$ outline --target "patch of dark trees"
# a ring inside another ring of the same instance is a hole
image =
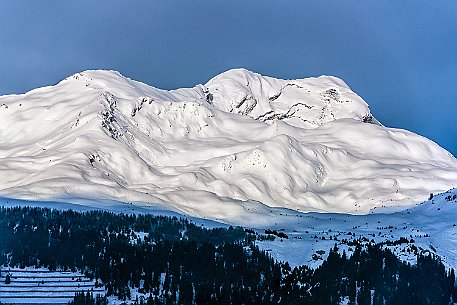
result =
[[[265,230],[265,234],[270,235],[274,235],[280,238],[288,239],[288,236],[283,232],[279,232],[275,230],[267,229]]]
[[[345,298],[348,304],[397,304],[446,304],[457,301],[454,269],[447,270],[438,257],[430,253],[417,255],[417,264],[412,265],[401,261],[388,249],[379,244],[355,245],[351,257],[334,246],[320,267],[313,269],[306,266],[291,268],[288,263],[277,262],[255,246],[254,236],[237,227],[210,229],[203,228],[183,219],[145,215],[127,215],[96,211],[84,213],[35,208],[0,208],[0,265],[23,267],[27,266],[46,267],[52,270],[78,270],[104,284],[108,295],[115,295],[124,300],[130,299],[130,289],[135,288],[146,296],[136,301],[140,304],[303,304],[325,305],[340,304]],[[107,298],[97,298],[90,294],[78,293],[72,304],[104,305]],[[144,238],[136,232],[148,232]]]
[[[71,305],[107,305],[108,303],[106,296],[102,296],[98,294],[94,297],[93,293],[89,292],[77,292],[75,295],[74,299],[68,304]]]
[[[455,194],[453,195],[449,195],[445,197],[445,200],[448,201],[455,201],[457,199],[457,195]]]

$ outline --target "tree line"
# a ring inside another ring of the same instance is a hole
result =
[[[288,263],[278,262],[254,245],[255,235],[249,230],[237,227],[207,229],[196,225],[186,219],[158,216],[117,214],[101,211],[82,212],[53,210],[44,208],[1,208],[0,210],[0,265],[20,267],[32,266],[48,268],[52,270],[70,270],[82,272],[105,287],[108,295],[114,295],[123,300],[132,299],[131,288],[139,291],[143,297],[135,301],[140,304],[327,304],[340,304],[345,298],[348,304],[397,304],[447,304],[457,300],[454,270],[447,270],[438,257],[430,254],[419,254],[415,265],[403,262],[381,244],[356,245],[351,257],[335,246],[319,268],[313,269],[306,266],[291,268]],[[88,294],[77,294],[72,304],[104,304],[107,299],[97,299]]]

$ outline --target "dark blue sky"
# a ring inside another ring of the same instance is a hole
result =
[[[343,78],[370,106],[373,114],[387,126],[404,128],[431,138],[457,156],[457,1],[393,1],[317,1],[290,0],[286,1],[208,0],[118,1],[114,0],[60,1],[12,1],[2,1],[0,12],[0,94],[21,93],[36,87],[53,84],[73,73],[87,69],[114,69],[129,77],[157,87],[168,89],[204,83],[213,76],[230,68],[243,67],[262,74],[282,78],[300,78],[325,74]]]

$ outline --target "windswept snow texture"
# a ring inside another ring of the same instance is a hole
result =
[[[423,201],[429,194],[447,190],[457,185],[457,159],[430,140],[407,131],[383,127],[371,114],[367,104],[340,79],[326,76],[296,80],[283,80],[267,77],[242,69],[235,69],[217,76],[204,85],[169,91],[161,90],[129,79],[114,71],[88,71],[76,74],[53,86],[33,90],[25,94],[0,97],[0,195],[4,197],[34,200],[77,202],[99,202],[103,200],[115,200],[227,222],[245,224],[252,219],[248,214],[257,213],[265,215],[275,207],[302,211],[320,211],[354,213],[366,213],[375,208],[402,206]]]

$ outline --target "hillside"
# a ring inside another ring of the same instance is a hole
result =
[[[299,231],[287,231],[265,230],[269,237],[255,230],[236,227],[207,229],[188,220],[161,216],[117,214],[98,210],[84,213],[68,210],[63,211],[47,208],[10,208],[0,207],[0,266],[4,264],[0,287],[0,300],[16,304],[42,304],[61,303],[63,297],[71,298],[71,291],[91,289],[94,297],[98,293],[106,294],[94,302],[88,294],[76,296],[73,305],[140,304],[314,304],[361,304],[453,304],[457,299],[454,269],[448,269],[449,257],[441,256],[445,261],[436,256],[435,241],[428,236],[418,237],[414,228],[421,216],[403,228],[395,221],[403,217],[398,214],[388,218],[378,214],[352,216],[350,222],[355,226],[348,232],[343,232],[348,215],[310,214],[298,219],[302,222]],[[298,259],[307,260],[309,250],[313,247],[312,264],[294,265],[298,261],[280,262],[273,258],[280,244],[289,248],[289,256],[301,249]],[[422,208],[432,205],[445,208],[447,213],[456,209],[454,193],[438,195],[435,202],[423,203]],[[325,232],[302,232],[301,228],[316,225],[327,224]],[[64,272],[50,272],[44,268],[64,270],[84,270],[84,274]],[[378,232],[368,233],[377,220]],[[25,265],[31,265],[42,268],[19,269]],[[322,216],[333,216],[325,221],[317,221]],[[446,218],[434,228],[442,227],[447,222]],[[258,245],[274,249],[261,251]],[[323,235],[313,239],[312,234]],[[448,252],[455,256],[449,246]],[[406,234],[415,234],[414,239]],[[429,241],[431,250],[427,249]]]
[[[0,267],[0,302],[8,304],[68,304],[74,297],[76,292],[90,292],[94,295],[105,295],[105,289],[101,285],[97,285],[94,280],[90,280],[80,273],[67,271],[51,271],[45,268],[21,268],[2,268]],[[9,278],[8,285],[6,279],[7,275]]]
[[[155,209],[179,212],[194,216],[236,223],[249,223],[249,213],[267,214],[278,208],[306,211],[321,211],[355,213],[366,213],[375,208],[404,206],[425,200],[429,193],[445,191],[457,185],[457,159],[432,141],[408,131],[383,127],[370,112],[367,104],[340,79],[325,76],[295,80],[282,80],[264,76],[238,68],[218,75],[204,85],[170,91],[162,90],[129,79],[114,71],[87,71],[73,75],[54,86],[36,89],[24,94],[0,96],[0,197],[71,202],[94,206],[105,205],[110,201],[123,202]]]

